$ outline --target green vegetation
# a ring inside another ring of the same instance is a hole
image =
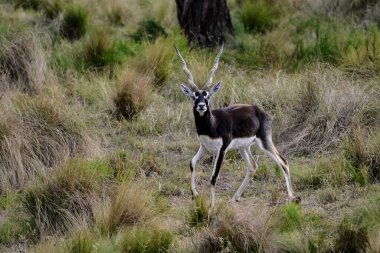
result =
[[[197,84],[201,86],[206,80],[217,49],[203,49],[187,44],[185,36],[178,29],[175,0],[92,1],[32,0],[13,0],[0,2],[0,252],[99,252],[110,253],[133,252],[380,252],[380,198],[380,109],[380,2],[376,0],[328,0],[314,1],[296,0],[227,0],[236,35],[228,38],[214,81],[222,81],[222,88],[212,100],[212,108],[238,103],[256,104],[273,116],[273,140],[280,152],[289,162],[293,187],[302,200],[300,204],[285,203],[287,195],[282,173],[277,165],[253,145],[252,150],[257,157],[258,168],[239,203],[230,203],[231,198],[245,176],[245,165],[238,152],[227,153],[217,185],[215,209],[209,214],[209,183],[213,157],[206,155],[197,164],[197,189],[200,195],[193,200],[191,194],[189,164],[198,147],[192,113],[192,103],[178,90],[178,85],[186,80],[173,47],[179,48]]]

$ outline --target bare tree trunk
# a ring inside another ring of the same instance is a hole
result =
[[[224,42],[226,33],[233,34],[233,28],[226,0],[176,0],[177,10],[177,17],[181,28],[184,32],[190,44],[196,44],[203,47],[212,47],[220,44]]]

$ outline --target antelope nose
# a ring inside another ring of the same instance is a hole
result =
[[[199,103],[198,105],[200,109],[205,109],[205,106],[207,106],[203,103]]]

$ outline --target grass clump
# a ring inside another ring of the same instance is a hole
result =
[[[107,63],[106,55],[111,51],[112,47],[112,42],[109,38],[106,31],[102,30],[103,31],[96,31],[90,34],[90,35],[84,46],[84,56],[86,60],[88,63],[88,65],[94,68],[99,68],[105,66]]]
[[[188,222],[190,226],[199,226],[207,222],[208,216],[208,206],[205,197],[201,195],[200,195],[196,197],[193,205],[189,212]]]
[[[268,239],[270,233],[266,219],[260,215],[256,216],[256,215],[231,212],[227,211],[227,214],[224,210],[223,213],[217,216],[211,227],[203,231],[200,235],[201,236],[199,244],[198,252],[271,252],[271,247]]]
[[[75,40],[80,38],[85,34],[87,33],[88,27],[89,18],[89,14],[86,8],[82,6],[73,4],[71,4],[66,7],[63,14],[63,18],[61,26],[61,34],[66,38],[69,40]]]
[[[166,37],[167,35],[164,28],[162,27],[160,23],[152,19],[146,19],[140,22],[137,30],[132,36],[133,39],[138,42],[145,40],[153,41],[159,37]]]
[[[292,203],[282,206],[278,211],[278,218],[276,224],[276,226],[280,232],[289,232],[294,230],[300,228],[304,220],[303,214],[302,214],[298,205],[293,203]]]
[[[150,100],[152,79],[148,75],[139,73],[135,70],[131,69],[126,69],[122,74],[119,83],[119,87],[113,100],[115,105],[116,109],[115,113],[117,118],[121,119],[122,117],[126,119],[131,119],[148,106]]]
[[[0,116],[0,167],[5,169],[0,170],[0,192],[21,188],[29,182],[34,180],[38,175],[45,174],[48,169],[58,166],[64,162],[71,156],[89,153],[90,143],[94,149],[97,146],[89,135],[84,123],[72,114],[70,110],[57,97],[51,99],[41,95],[33,97],[25,95],[18,95],[7,101],[7,107],[2,107],[3,112]]]
[[[64,4],[63,0],[44,0],[42,4],[42,10],[44,15],[47,19],[52,20],[58,17],[64,10]]]
[[[141,184],[126,181],[121,183],[105,201],[95,206],[95,220],[100,231],[105,234],[116,232],[118,228],[129,225],[134,225],[146,219],[150,214],[152,208],[152,196],[150,191],[143,188]]]
[[[240,13],[240,20],[244,26],[247,31],[254,32],[264,32],[272,27],[273,23],[274,15],[273,10],[268,2],[264,0],[260,0],[256,1],[248,0],[250,1],[244,1],[241,8]]]
[[[145,72],[152,73],[154,76],[154,85],[159,88],[163,86],[168,78],[171,71],[171,63],[173,59],[173,52],[172,48],[168,44],[170,43],[166,40],[160,38],[151,43],[147,43],[144,50],[143,57],[139,59],[137,63],[138,69]]]
[[[39,235],[45,234],[61,234],[69,230],[74,228],[84,222],[90,222],[93,218],[92,209],[91,205],[95,197],[100,192],[105,175],[94,169],[85,162],[78,160],[70,161],[66,166],[60,168],[47,177],[43,177],[40,182],[33,185],[26,190],[22,199],[22,203],[26,213],[31,217],[31,221]]]
[[[351,167],[351,172],[354,179],[358,178],[360,182],[364,183],[369,180],[371,181],[380,179],[380,155],[378,151],[380,148],[380,134],[366,134],[362,128],[356,128],[353,132],[353,134],[349,135],[343,145],[343,156],[347,162],[347,166]]]
[[[16,32],[4,37],[0,40],[0,91],[4,91],[12,89],[27,93],[33,93],[39,90],[45,80],[47,72],[47,66],[44,52],[40,43],[36,36],[32,33]]]
[[[94,243],[95,243],[89,231],[80,230],[76,232],[75,232],[72,237],[67,243],[65,248],[67,253],[92,253],[94,248]]]
[[[17,211],[12,214],[9,215],[9,217],[3,219],[0,223],[0,245],[11,245],[16,243],[26,238],[30,237],[33,233],[32,229],[29,224],[28,221],[21,212]]]
[[[156,227],[150,227],[138,228],[134,227],[136,228],[125,230],[123,233],[119,242],[119,247],[122,252],[131,253],[138,253],[142,252],[147,253],[163,253],[168,251],[174,239],[174,235],[170,232]]]
[[[360,226],[356,226],[353,224],[346,218],[344,218],[338,227],[337,232],[337,237],[334,246],[336,252],[359,252],[365,250],[368,240],[367,236],[367,232],[365,228]]]

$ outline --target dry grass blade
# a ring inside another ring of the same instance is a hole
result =
[[[19,32],[1,40],[0,47],[0,91],[3,91],[11,89],[18,90],[22,92],[31,93],[38,91],[45,80],[47,69],[45,53],[41,47],[41,45],[36,36],[32,33],[21,33]]]

